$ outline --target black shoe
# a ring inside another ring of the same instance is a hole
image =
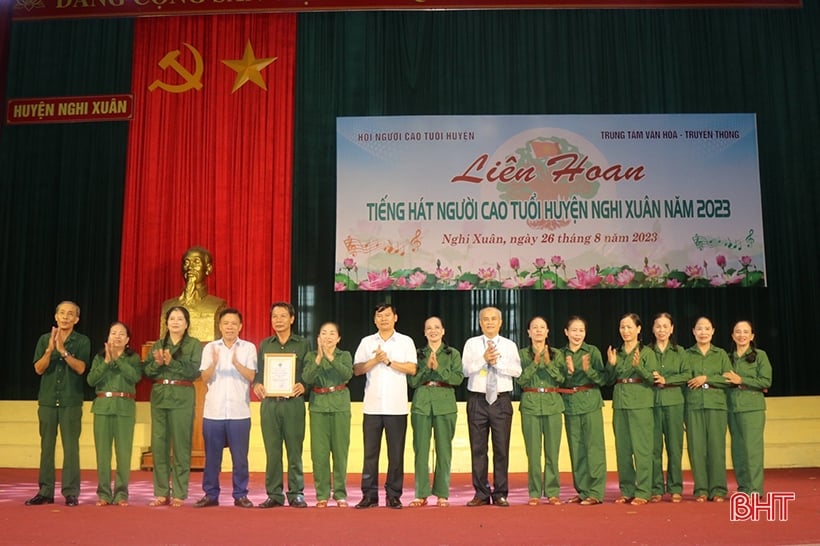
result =
[[[388,497],[386,502],[386,506],[389,508],[396,509],[400,509],[402,508],[402,504],[399,498],[397,497]]]
[[[246,497],[248,496],[244,496],[244,497],[237,499],[234,500],[234,506],[245,508],[251,508],[254,506],[252,502]]]
[[[54,503],[54,497],[47,497],[42,495],[38,494],[31,498],[25,501],[25,505],[29,506],[33,505],[52,504]]]
[[[258,508],[268,509],[269,508],[280,507],[284,505],[283,503],[270,497],[269,496],[266,500],[258,505]]]
[[[65,498],[65,505],[68,506],[78,506],[79,502],[78,501],[78,497],[74,495],[67,495]]]
[[[206,495],[199,500],[195,503],[193,505],[194,508],[201,508],[215,506],[219,505],[218,499],[210,497]]]
[[[292,499],[289,503],[291,507],[298,508],[306,508],[307,504],[304,499],[303,495],[298,495]]]
[[[485,498],[475,497],[469,501],[465,506],[471,507],[490,505],[490,498]]]
[[[355,506],[356,509],[362,509],[374,507],[378,507],[378,499],[369,498],[365,497],[357,504]]]
[[[493,499],[493,504],[497,506],[505,507],[509,507],[510,505],[507,499],[508,498],[501,496],[503,497],[498,497]]]

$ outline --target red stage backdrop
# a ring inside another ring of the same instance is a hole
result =
[[[161,302],[180,293],[185,284],[179,267],[186,248],[201,244],[214,255],[214,272],[209,279],[209,291],[244,313],[243,337],[256,343],[270,332],[269,307],[272,301],[290,298],[291,222],[293,105],[296,14],[260,14],[213,17],[195,16],[135,20],[132,86],[135,106],[129,141],[119,298],[120,318],[131,326],[133,347],[158,337]]]

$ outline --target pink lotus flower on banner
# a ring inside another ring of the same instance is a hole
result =
[[[493,280],[496,278],[497,270],[490,268],[479,268],[477,275],[481,281],[481,282],[485,282]]]
[[[413,289],[417,288],[423,284],[427,280],[427,276],[425,273],[418,271],[409,276],[407,280],[409,287]]]
[[[434,274],[439,281],[446,282],[452,282],[455,278],[455,274],[453,270],[448,267],[442,268],[438,266],[434,273]]]
[[[509,258],[509,265],[513,273],[505,277],[500,263],[465,271],[462,266],[444,267],[439,259],[430,271],[417,266],[411,269],[384,269],[367,272],[367,280],[359,281],[357,262],[351,257],[345,258],[336,273],[334,287],[336,291],[373,290],[407,290],[448,289],[467,290],[506,289],[563,290],[651,288],[716,288],[737,285],[745,287],[765,286],[765,273],[756,269],[751,256],[737,256],[730,254],[715,255],[712,267],[716,263],[719,267],[716,275],[708,270],[709,262],[672,267],[668,264],[651,264],[646,256],[640,265],[574,267],[575,276],[570,279],[567,273],[567,264],[561,256],[523,258],[516,256]],[[522,261],[531,260],[533,268],[522,267]],[[740,264],[739,268],[728,266],[730,262]]]
[[[725,273],[720,275],[715,275],[710,281],[710,285],[716,287],[723,286],[727,286],[731,285],[738,284],[742,281],[745,275],[740,273],[727,274]]]
[[[634,272],[630,269],[625,269],[617,274],[616,279],[617,285],[623,287],[630,283],[634,278]]]
[[[687,265],[684,269],[684,273],[686,274],[687,278],[691,280],[694,279],[703,278],[705,273],[705,269],[698,265]]]
[[[643,271],[645,275],[648,279],[655,279],[661,276],[663,272],[660,266],[656,264],[650,265],[644,266]]]
[[[394,280],[390,276],[387,269],[384,269],[379,272],[367,272],[368,279],[363,281],[358,285],[361,290],[373,291],[382,290],[389,288],[393,284]]]
[[[533,286],[537,280],[535,277],[514,277],[506,279],[502,283],[502,288],[525,288]]]
[[[576,277],[568,281],[569,286],[576,289],[588,289],[597,286],[601,283],[602,278],[598,273],[596,268],[594,266],[587,270],[576,270]]]

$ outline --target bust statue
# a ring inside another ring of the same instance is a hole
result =
[[[176,305],[181,305],[189,311],[190,316],[189,335],[203,341],[211,341],[218,338],[218,318],[220,311],[226,307],[225,300],[209,294],[207,287],[207,278],[213,270],[213,261],[211,253],[207,249],[197,246],[188,249],[183,256],[181,270],[186,283],[181,295],[163,302],[160,319],[160,338],[165,335],[165,323],[164,318],[167,310]]]

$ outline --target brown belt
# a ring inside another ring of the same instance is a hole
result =
[[[435,387],[445,387],[452,388],[452,385],[443,382],[437,381],[428,381],[424,383],[423,382],[422,386]]]
[[[739,384],[735,387],[740,390],[745,390],[757,392],[767,393],[768,389],[767,388],[761,389],[754,388],[746,386],[746,385]]]
[[[313,387],[312,390],[314,393],[321,394],[325,394],[344,390],[348,387],[343,384],[339,385],[327,387]]]
[[[104,392],[98,392],[96,395],[97,398],[124,398],[135,399],[135,395],[131,393],[125,392],[115,392],[108,391]]]
[[[626,378],[622,379],[618,379],[615,383],[626,384],[638,384],[643,383],[643,379],[639,378]]]
[[[265,400],[272,400],[278,402],[288,401],[297,399],[302,398],[301,394],[297,396],[267,396],[266,395]]]
[[[537,388],[524,388],[523,390],[524,392],[541,393],[557,393],[562,392],[567,389],[541,387]]]
[[[585,384],[585,385],[568,388],[562,388],[558,390],[563,394],[573,394],[578,392],[582,392],[590,390],[597,386],[594,384]]]
[[[157,379],[154,384],[163,385],[186,386],[193,386],[193,382],[184,380],[164,379]]]

